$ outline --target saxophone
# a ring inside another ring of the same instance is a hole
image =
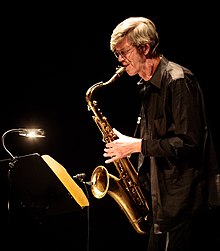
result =
[[[129,221],[137,232],[137,233],[141,234],[145,234],[149,233],[149,224],[148,220],[149,216],[149,207],[145,196],[142,190],[139,182],[137,173],[129,158],[127,157],[113,162],[119,174],[119,178],[109,173],[105,166],[100,165],[96,167],[92,173],[91,178],[91,191],[94,197],[99,199],[104,197],[107,192],[118,204],[127,217]],[[94,112],[92,117],[97,125],[102,134],[104,142],[108,143],[114,141],[117,137],[107,120],[98,107],[96,102],[93,98],[94,93],[100,88],[109,84],[116,80],[125,71],[125,67],[118,67],[114,75],[106,83],[100,82],[95,84],[88,89],[86,93],[86,100],[88,104],[88,110]]]

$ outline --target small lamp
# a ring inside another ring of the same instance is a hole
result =
[[[8,134],[13,133],[17,133],[21,136],[35,138],[40,138],[45,137],[45,131],[42,129],[31,129],[23,128],[20,128],[16,129],[11,129],[7,131],[2,135],[1,139],[3,146],[7,153],[11,156],[14,161],[16,158],[7,148],[5,144],[5,139]]]

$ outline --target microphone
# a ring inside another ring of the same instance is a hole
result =
[[[76,174],[74,177],[73,175],[73,179],[83,180],[86,176],[86,174],[85,173],[81,173],[80,174]]]
[[[77,175],[73,176],[73,179],[77,179],[81,182],[88,185],[93,185],[93,182],[91,181],[86,181],[88,182],[84,181],[84,179],[86,176],[86,174],[85,173],[81,173],[79,174],[75,174]]]

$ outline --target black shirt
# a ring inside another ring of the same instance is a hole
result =
[[[217,194],[210,198],[210,193],[208,189],[208,179],[209,173],[218,173],[219,171],[214,147],[212,142],[211,135],[207,120],[202,91],[196,78],[191,71],[177,64],[167,60],[163,55],[155,72],[150,81],[140,84],[143,87],[142,94],[143,101],[142,106],[142,120],[141,124],[142,146],[142,153],[146,160],[139,169],[139,174],[146,173],[146,180],[141,179],[146,188],[149,188],[151,194],[153,218],[155,224],[159,225],[161,231],[168,231],[176,226],[192,215],[200,209],[216,204]]]

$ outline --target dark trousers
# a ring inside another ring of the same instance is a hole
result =
[[[201,250],[220,251],[220,208],[217,209],[213,209],[206,212],[202,214],[198,215],[192,219],[189,219],[178,227],[171,231],[160,234],[154,234],[154,230],[153,225],[150,232],[147,251],[190,251]]]

